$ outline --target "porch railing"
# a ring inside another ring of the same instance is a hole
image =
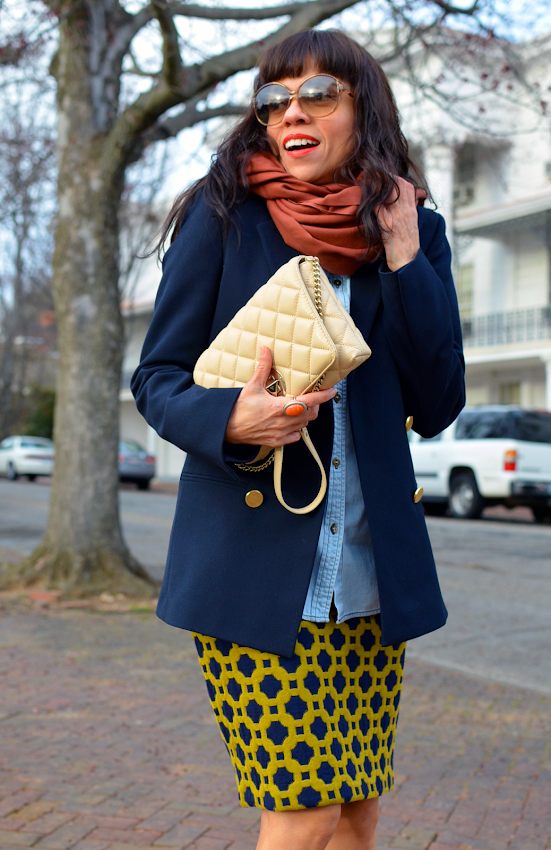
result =
[[[510,344],[551,339],[551,306],[506,312],[494,313],[462,320],[464,348]]]

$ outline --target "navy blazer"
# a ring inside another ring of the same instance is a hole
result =
[[[232,227],[227,235],[200,195],[195,201],[180,233],[166,253],[153,317],[131,386],[139,410],[159,435],[188,453],[181,478],[163,585],[156,611],[168,624],[284,656],[293,654],[314,560],[325,505],[306,515],[293,515],[276,501],[272,467],[256,474],[240,470],[232,461],[253,459],[255,447],[228,445],[224,440],[228,419],[240,389],[205,389],[193,383],[192,372],[200,354],[261,285],[297,252],[285,244],[269,215],[265,201],[254,194],[233,210],[238,229]],[[450,252],[441,215],[419,207],[421,249],[413,261],[394,273],[379,263],[366,263],[351,277],[351,315],[372,349],[372,356],[348,376],[350,417],[362,488],[372,540],[380,600],[383,645],[396,644],[442,627],[447,619],[421,504],[412,501],[416,485],[405,426],[406,416],[413,415],[415,430],[427,438],[436,435],[454,420],[464,405],[464,365],[457,300],[450,270]],[[285,448],[283,487],[289,505],[305,505],[317,494],[320,473],[301,440]],[[332,401],[321,406],[319,418],[309,425],[309,432],[329,473],[333,434]],[[260,507],[250,508],[244,498],[250,489],[260,489],[265,499]]]

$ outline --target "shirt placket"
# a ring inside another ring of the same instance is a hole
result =
[[[321,539],[323,553],[320,562],[316,587],[312,602],[312,609],[320,620],[328,620],[338,569],[341,561],[344,535],[346,483],[346,423],[347,381],[344,379],[336,385],[337,392],[333,404],[334,425],[333,450],[328,487],[328,493]],[[349,289],[349,279],[334,275],[328,275],[333,287],[337,278],[339,282],[334,292],[349,313],[350,294]]]
[[[343,543],[345,512],[346,455],[345,450],[346,426],[346,378],[336,385],[339,401],[333,401],[334,425],[333,454],[329,477],[328,498],[324,515],[322,554],[315,593],[312,601],[314,613],[322,619],[328,619],[336,577],[341,557]]]

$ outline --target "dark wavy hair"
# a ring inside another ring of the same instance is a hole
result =
[[[396,184],[395,177],[400,176],[428,191],[423,173],[409,155],[408,144],[401,130],[398,109],[387,78],[378,62],[360,45],[341,31],[310,29],[290,36],[264,52],[260,58],[257,75],[254,84],[254,94],[265,83],[289,77],[300,77],[305,69],[312,67],[321,72],[330,73],[350,86],[354,94],[355,125],[353,151],[334,173],[334,181],[341,184],[350,184],[360,180],[362,196],[357,215],[359,229],[366,239],[367,246],[377,247],[382,254],[382,237],[374,210],[380,205],[388,203]],[[165,222],[154,250],[161,251],[172,231],[172,242],[180,231],[190,205],[197,193],[202,192],[206,203],[221,220],[227,232],[231,224],[231,209],[248,196],[247,164],[254,153],[270,150],[266,128],[257,121],[252,103],[246,113],[222,142],[213,158],[208,173],[185,190],[177,197]]]

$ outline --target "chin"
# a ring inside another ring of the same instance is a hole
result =
[[[320,174],[319,170],[316,169],[309,165],[305,164],[302,168],[296,162],[289,165],[285,164],[284,166],[286,171],[293,176],[303,181],[315,184],[322,184],[326,182],[331,182],[330,178],[326,181],[324,174]]]

